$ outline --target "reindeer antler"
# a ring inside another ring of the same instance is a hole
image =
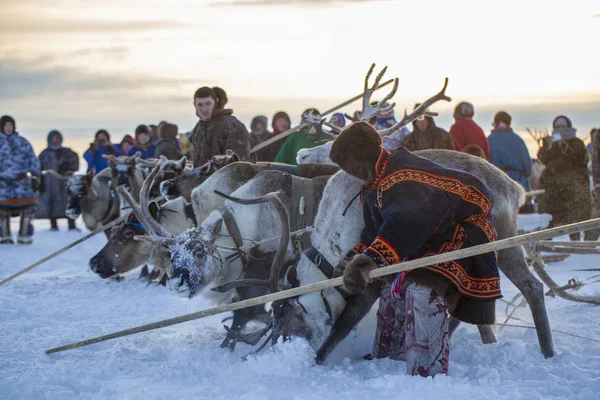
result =
[[[544,145],[543,144],[544,140],[548,138],[550,135],[547,130],[543,131],[539,131],[537,130],[533,131],[529,128],[526,128],[527,131],[530,135],[536,142],[540,148]]]
[[[364,84],[363,105],[362,110],[358,119],[363,121],[367,121],[372,118],[372,117],[381,113],[389,113],[395,106],[395,102],[387,106],[383,105],[394,96],[398,88],[399,78],[394,78],[394,85],[390,93],[375,105],[371,105],[371,98],[373,93],[377,90],[382,79],[387,70],[387,66],[383,68],[377,76],[372,87],[369,88],[369,80],[375,67],[375,63],[373,63],[370,68],[365,78]]]
[[[118,161],[116,157],[114,155],[102,154],[102,158],[106,159],[108,161],[116,164]]]
[[[151,215],[149,209],[149,193],[154,183],[154,181],[159,172],[160,166],[157,165],[151,172],[145,180],[140,193],[140,204],[139,206],[130,193],[121,186],[117,187],[117,191],[130,206],[133,212],[147,232],[150,237],[156,237],[169,238],[173,236],[163,228]]]
[[[289,222],[285,208],[280,198],[282,194],[282,190],[252,199],[244,199],[236,198],[215,190],[215,193],[229,200],[240,204],[249,205],[271,202],[276,209],[280,219],[281,235],[278,248],[270,270],[270,275],[268,280],[252,279],[245,279],[233,281],[221,286],[210,289],[222,293],[237,287],[250,285],[267,287],[273,293],[278,292],[278,279],[285,261],[285,256],[289,242],[290,232]]]
[[[379,131],[382,136],[390,135],[419,118],[423,116],[437,116],[437,113],[434,113],[427,111],[427,108],[437,102],[442,100],[450,102],[451,98],[444,94],[448,84],[448,79],[446,76],[445,80],[444,85],[440,92],[425,101],[410,114],[407,115],[405,110],[405,114],[401,121],[398,122],[390,128]]]
[[[311,112],[307,112],[302,115],[302,123],[312,126],[318,126],[325,125],[329,127],[337,134],[341,133],[342,129],[326,121],[327,120],[319,115],[316,115]],[[324,134],[330,135],[332,138],[336,136],[329,133],[330,132],[323,131]]]
[[[146,167],[153,168],[159,163],[159,160],[155,159],[150,159],[146,160],[141,158],[142,157],[135,157],[135,159],[136,163]]]
[[[60,180],[64,181],[68,181],[69,177],[68,176],[64,176],[55,171],[51,169],[47,170],[41,171],[42,175],[50,175]]]
[[[155,234],[162,237],[167,237],[171,236],[168,232],[164,230],[162,226],[151,216],[149,207],[150,201],[150,192],[155,183],[156,178],[160,171],[160,165],[156,165],[144,181],[142,188],[140,192],[140,202],[141,210],[144,215],[144,219],[147,221],[150,227]]]

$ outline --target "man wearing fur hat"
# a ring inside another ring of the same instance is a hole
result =
[[[178,126],[167,122],[163,122],[158,126],[157,131],[158,141],[156,145],[156,151],[154,157],[159,158],[163,156],[170,160],[179,160],[182,156],[177,147],[176,141],[178,132]]]
[[[193,147],[193,163],[196,168],[208,162],[214,155],[224,155],[228,149],[236,153],[241,160],[248,160],[250,156],[250,136],[245,126],[233,115],[233,110],[224,108],[228,100],[225,91],[218,87],[201,87],[194,93],[194,105],[196,109],[196,114],[200,119],[190,136],[190,141]]]
[[[383,148],[381,137],[372,126],[364,122],[356,122],[346,129],[334,140],[330,153],[331,160],[362,183],[362,198],[365,227],[361,235],[361,243],[356,246],[344,272],[344,287],[351,295],[363,292],[369,282],[368,274],[370,270],[401,262],[490,242],[496,238],[495,226],[490,214],[492,203],[490,190],[478,179],[471,174],[446,168],[412,153],[402,146],[392,153]],[[384,285],[378,316],[378,325],[374,347],[374,356],[406,359],[407,374],[426,376],[448,373],[449,348],[448,339],[448,313],[462,321],[474,324],[492,324],[495,318],[495,299],[501,297],[500,283],[495,252],[480,255],[399,274],[391,285]]]
[[[544,211],[552,215],[551,226],[559,226],[591,219],[591,202],[590,185],[587,168],[588,154],[584,142],[576,136],[576,131],[570,119],[562,115],[554,118],[552,137],[545,141],[538,153],[538,158],[546,167],[543,172],[540,181],[541,187],[546,190],[540,205]],[[595,232],[585,232],[585,240],[595,240]],[[570,234],[571,240],[580,240],[580,233]]]

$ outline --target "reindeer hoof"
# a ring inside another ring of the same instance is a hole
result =
[[[168,278],[167,274],[164,274],[163,276],[158,283],[159,287],[160,286],[166,287],[167,286],[167,282]]]
[[[138,278],[139,280],[143,280],[148,279],[148,277],[150,274],[149,270],[147,265],[144,265],[142,269]]]

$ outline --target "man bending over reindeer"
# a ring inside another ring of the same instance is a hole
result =
[[[365,222],[360,244],[351,252],[352,258],[346,266],[343,277],[345,290],[352,294],[363,293],[369,282],[368,274],[370,270],[405,261],[494,241],[496,236],[495,225],[489,214],[492,207],[491,191],[479,180],[471,174],[446,168],[413,154],[402,146],[392,153],[381,147],[382,139],[376,130],[366,122],[356,122],[346,129],[334,140],[329,157],[349,174],[359,179],[362,184],[361,198]],[[495,252],[484,254],[398,274],[392,284],[383,285],[377,320],[377,329],[373,355],[378,358],[388,357],[406,360],[407,374],[429,376],[448,373],[449,353],[448,311],[453,317],[465,322],[482,325],[495,323],[495,300],[501,297],[500,282]]]

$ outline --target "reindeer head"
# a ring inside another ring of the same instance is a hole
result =
[[[175,238],[170,244],[168,251],[172,273],[168,283],[170,288],[187,297],[193,297],[217,278],[223,266],[223,262],[214,245],[216,239],[222,228],[222,220],[219,213],[215,211],[201,226],[192,228]]]
[[[95,170],[92,168],[84,175],[80,174],[69,176],[67,182],[67,203],[66,216],[74,220],[78,218],[82,211],[82,204],[92,191],[92,184],[94,177]]]
[[[160,186],[161,192],[167,200],[172,200],[178,197],[184,197],[187,202],[191,202],[191,194],[192,190],[204,182],[210,176],[220,169],[232,163],[240,161],[238,156],[228,149],[226,155],[220,156],[215,156],[207,163],[189,172],[185,172],[176,178],[163,181]]]
[[[135,178],[135,172],[137,159],[142,154],[138,151],[136,154],[130,157],[115,157],[111,155],[103,155],[103,158],[108,159],[109,168],[111,169],[112,183],[115,189],[120,186],[125,188],[128,192],[132,189]]]
[[[152,244],[148,242],[134,240],[135,235],[144,235],[145,230],[139,222],[132,216],[128,220],[115,225],[111,230],[110,238],[108,242],[95,256],[90,259],[89,266],[90,269],[104,279],[127,272],[140,266],[147,262],[153,250]]]
[[[291,337],[301,337],[310,342],[314,335],[314,330],[311,324],[311,319],[306,307],[302,302],[302,297],[295,297],[287,299],[276,301],[272,303],[273,322],[273,342],[277,341],[280,336],[286,341]],[[287,270],[284,281],[283,289],[286,290],[301,286],[297,275],[297,270],[295,264]]]

